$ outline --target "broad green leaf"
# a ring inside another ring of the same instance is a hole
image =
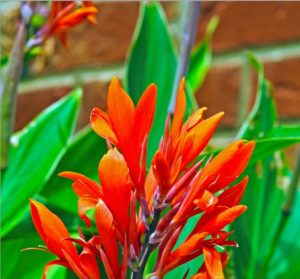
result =
[[[187,76],[187,80],[191,90],[194,94],[203,82],[206,74],[210,66],[212,58],[211,43],[211,38],[214,32],[217,27],[219,21],[217,17],[213,17],[210,21],[208,25],[204,39],[193,49],[190,60],[189,68]]]
[[[275,127],[268,132],[267,137],[272,137],[293,138],[300,138],[300,122],[299,124],[293,125],[279,125]]]
[[[176,55],[174,47],[167,25],[165,15],[159,3],[155,1],[151,1],[141,4],[141,9],[132,45],[127,63],[125,82],[126,88],[134,102],[137,103],[142,93],[149,84],[153,82],[157,85],[158,92],[155,118],[149,140],[148,160],[152,157],[163,133],[165,121],[167,116],[169,103],[171,99],[172,89],[176,68]]]
[[[71,186],[72,182],[65,178],[59,177],[58,174],[63,171],[69,171],[78,172],[85,175],[90,178],[97,181],[98,179],[98,165],[101,158],[107,150],[107,147],[105,141],[97,135],[94,131],[89,128],[87,128],[77,134],[71,143],[45,186],[40,194],[46,199],[48,203],[55,206],[72,212],[77,213],[77,198],[74,193]],[[68,197],[68,203],[64,202],[66,197]]]
[[[18,222],[22,217],[28,208],[29,204],[29,198],[35,196],[43,187],[55,169],[59,161],[66,149],[66,146],[73,132],[78,112],[81,96],[81,90],[77,89],[72,93],[48,108],[18,134],[14,136],[10,151],[10,164],[4,175],[2,183],[2,196],[1,194],[2,216],[2,237],[8,233]]]
[[[276,151],[281,150],[287,147],[300,142],[300,137],[298,136],[296,137],[282,137],[278,138],[274,137],[274,138],[270,137],[257,140],[256,143],[255,149],[251,158],[249,164],[250,165],[268,156],[273,154]]]

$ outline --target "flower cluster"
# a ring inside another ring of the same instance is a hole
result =
[[[135,278],[143,278],[143,272],[149,256],[154,249],[158,249],[157,261],[149,278],[163,278],[166,273],[203,254],[204,260],[197,273],[191,278],[224,278],[223,269],[228,260],[228,253],[215,247],[237,246],[236,242],[228,239],[232,233],[223,230],[247,209],[239,204],[247,183],[247,177],[232,186],[245,168],[254,148],[254,142],[236,141],[212,158],[199,159],[199,155],[207,145],[222,117],[222,112],[204,120],[203,114],[206,109],[202,108],[195,112],[184,122],[186,108],[185,85],[184,78],[180,83],[173,120],[168,116],[165,127],[165,131],[148,171],[146,166],[147,142],[154,116],[156,103],[156,86],[152,84],[146,89],[136,107],[128,95],[122,88],[117,79],[113,78],[109,87],[107,104],[108,114],[96,107],[91,114],[91,125],[95,132],[107,141],[108,151],[100,161],[98,169],[100,184],[80,174],[69,172],[59,174],[73,181],[72,187],[78,198],[78,213],[89,229],[94,222],[98,231],[88,240],[80,230],[79,238],[72,238],[61,220],[40,203],[31,200],[31,212],[35,227],[48,248],[58,259],[47,264],[44,270],[44,276],[51,265],[55,264],[62,265],[70,269],[80,278],[100,278],[97,260],[102,262],[108,278],[125,278],[130,270]],[[189,218],[199,215],[198,222],[185,240],[177,245],[178,239]],[[90,209],[94,214],[89,214]]]
[[[38,31],[37,35],[28,42],[28,47],[30,48],[36,45],[43,43],[47,38],[55,36],[59,38],[64,47],[67,47],[67,32],[68,30],[86,20],[92,24],[96,24],[96,18],[95,16],[98,12],[92,1],[81,1],[81,5],[79,7],[78,2],[74,1],[51,1],[51,9],[46,24]]]

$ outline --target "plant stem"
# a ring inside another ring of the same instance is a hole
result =
[[[142,279],[145,267],[150,254],[155,247],[155,245],[149,243],[150,237],[155,230],[158,223],[161,211],[160,209],[155,209],[154,212],[153,220],[149,227],[149,228],[146,233],[146,238],[139,257],[140,265],[138,271],[132,273],[132,279]]]
[[[272,242],[272,244],[271,248],[261,269],[258,278],[264,279],[267,272],[269,264],[273,256],[278,245],[278,243],[282,234],[286,224],[292,212],[292,210],[295,198],[299,180],[300,176],[300,148],[299,146],[298,151],[296,157],[296,162],[292,178],[289,187],[288,186],[287,198],[283,207],[282,212],[282,217],[274,238]]]
[[[9,154],[9,147],[10,137],[12,133],[15,115],[16,106],[17,98],[17,88],[22,71],[23,65],[24,41],[25,41],[26,33],[25,25],[23,21],[21,21],[16,38],[15,39],[12,51],[10,56],[9,63],[7,71],[1,76],[0,89],[1,111],[1,169],[5,169],[7,167]]]
[[[177,66],[175,79],[174,80],[171,99],[169,106],[169,111],[172,116],[174,113],[177,94],[177,90],[181,79],[184,76],[186,76],[189,64],[191,50],[195,40],[198,23],[200,15],[201,1],[187,1],[186,4],[187,5],[186,10],[183,16],[185,20],[184,25],[184,29],[182,42],[180,48],[180,54]]]

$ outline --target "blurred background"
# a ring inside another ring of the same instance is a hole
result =
[[[225,140],[232,136],[245,118],[254,101],[257,80],[245,56],[245,50],[250,50],[264,63],[266,76],[274,85],[278,111],[282,123],[292,123],[300,119],[300,11],[300,2],[231,2],[203,1],[197,37],[197,41],[202,39],[208,20],[216,14],[220,21],[212,39],[213,55],[212,65],[197,95],[198,105],[209,107],[208,114],[213,114],[219,111],[225,111],[225,116],[218,131]],[[139,3],[131,1],[102,1],[95,4],[99,10],[97,17],[98,24],[92,27],[86,22],[69,31],[69,47],[66,51],[55,38],[49,39],[43,46],[41,54],[31,61],[29,67],[25,68],[19,90],[16,116],[14,130],[20,130],[42,110],[66,94],[76,85],[81,85],[84,90],[83,104],[78,125],[82,127],[88,123],[89,113],[94,106],[105,108],[108,83],[114,74],[122,79],[124,72],[124,64],[139,13]],[[4,1],[1,5],[1,54],[9,54],[17,30],[16,19],[18,15],[18,1]],[[162,2],[176,42],[180,42],[182,31],[184,2],[177,1]],[[292,147],[289,152],[291,155],[296,147]]]

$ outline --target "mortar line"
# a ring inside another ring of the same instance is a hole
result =
[[[52,87],[55,88],[65,86],[74,86],[91,82],[109,82],[114,75],[121,79],[124,75],[124,67],[121,63],[120,65],[107,66],[103,67],[104,66],[89,69],[73,70],[66,73],[50,74],[43,76],[38,76],[31,79],[27,79],[22,81],[19,86],[19,94],[30,93],[30,91],[35,90]]]
[[[242,62],[240,83],[240,88],[238,94],[238,99],[237,106],[238,104],[237,113],[237,124],[239,128],[242,123],[244,122],[247,117],[249,113],[248,108],[250,102],[252,87],[252,76],[250,63],[248,61],[246,57],[244,57]]]
[[[267,45],[263,46],[251,46],[240,49],[231,50],[220,53],[213,53],[212,66],[224,66],[224,62],[227,65],[240,65],[243,57],[244,57],[248,50],[249,51],[265,62],[274,62],[279,61],[283,59],[292,58],[296,57],[300,55],[300,41],[294,41],[292,42],[284,43]]]

